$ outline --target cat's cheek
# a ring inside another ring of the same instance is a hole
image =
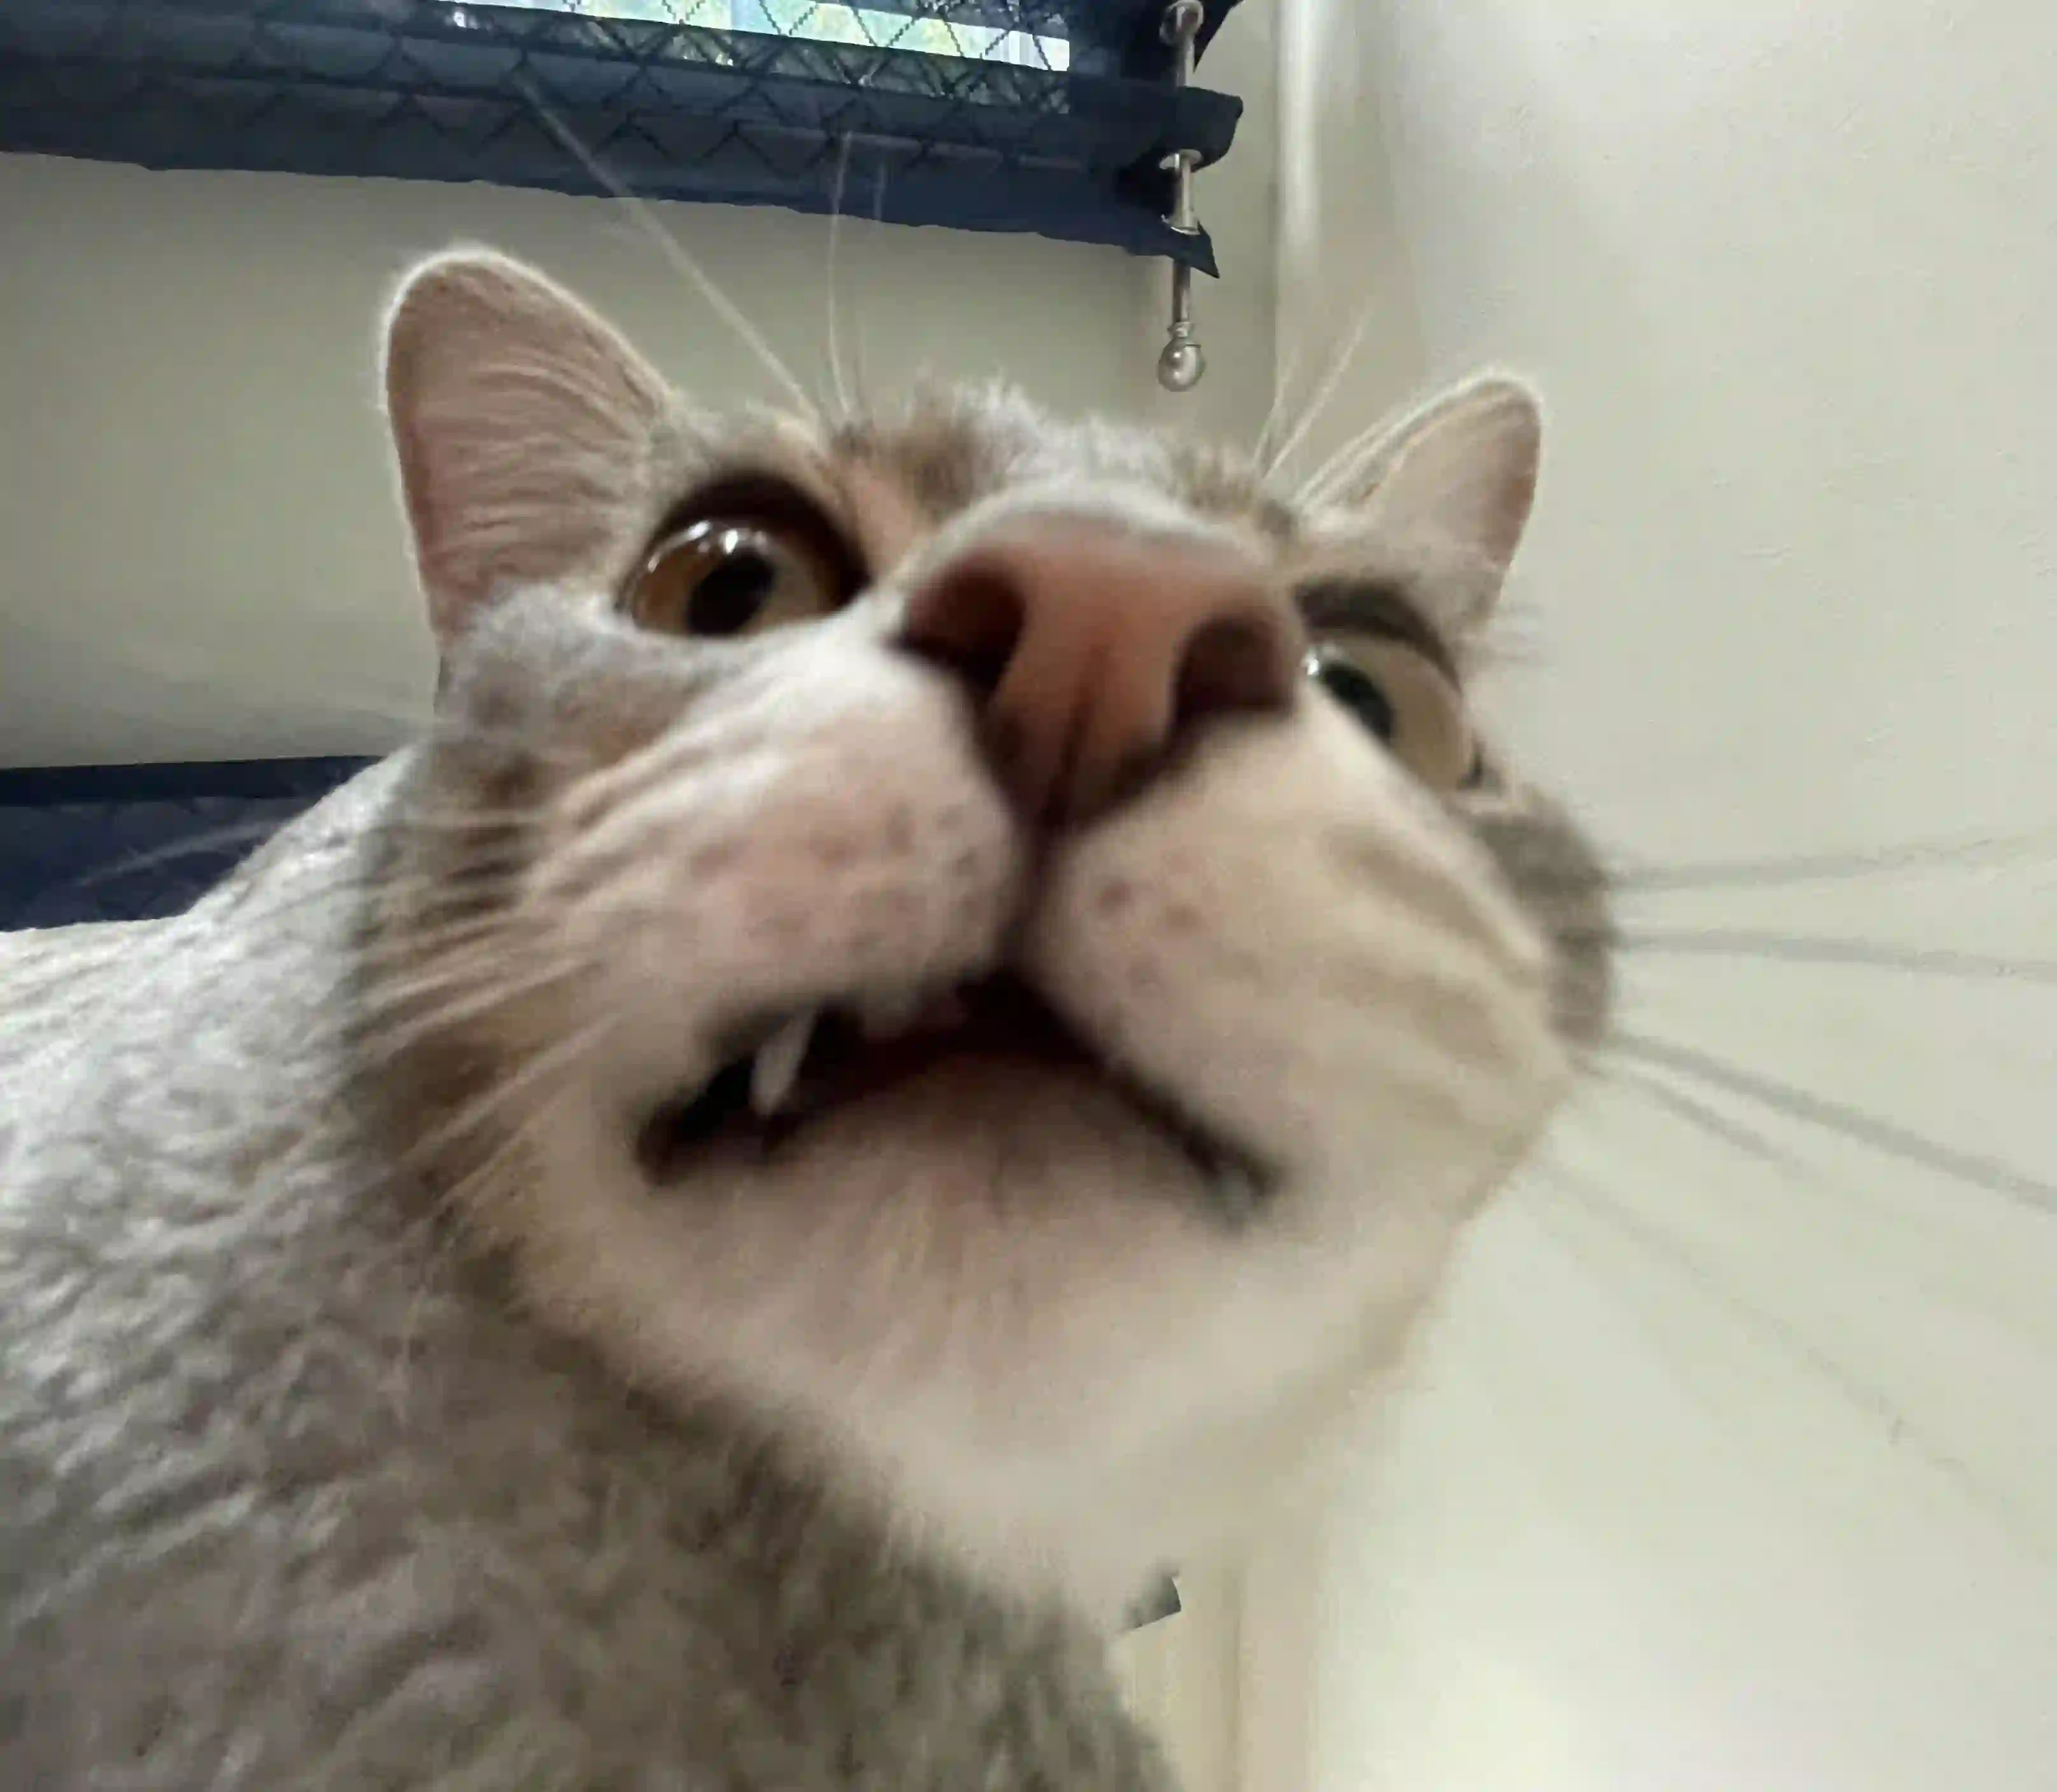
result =
[[[709,1033],[769,1014],[861,994],[921,989],[981,972],[989,965],[1017,902],[1025,866],[1021,839],[967,741],[959,711],[941,692],[899,667],[840,666],[834,687],[811,704],[807,679],[798,677],[717,716],[689,718],[648,748],[572,793],[531,874],[521,902],[528,931],[591,971],[577,997],[596,1019],[610,1015],[660,1037],[677,1025],[710,1045]]]
[[[1314,706],[1288,723],[1225,733],[1174,779],[1059,859],[1032,943],[1037,967],[1059,1004],[1120,1061],[1296,1182],[1322,1186],[1354,1177],[1447,1211],[1467,1211],[1536,1132],[1568,1086],[1569,1059],[1551,1023],[1549,957],[1524,916],[1500,895],[1475,843],[1393,763]]]

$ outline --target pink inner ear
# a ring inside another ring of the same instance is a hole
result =
[[[1486,481],[1487,489],[1479,494],[1477,540],[1483,552],[1496,565],[1504,568],[1510,564],[1518,547],[1532,509],[1538,478],[1538,464],[1532,454],[1502,470],[1499,477]]]
[[[1401,426],[1369,494],[1369,505],[1383,527],[1431,532],[1478,556],[1503,573],[1514,556],[1530,514],[1537,483],[1540,445],[1540,418],[1531,395],[1512,383],[1493,381],[1455,393]]]
[[[646,479],[652,438],[668,403],[664,383],[619,334],[542,276],[496,256],[460,254],[430,264],[405,287],[389,324],[386,372],[388,409],[417,561],[438,640],[446,644],[466,626],[478,606],[511,587],[602,576],[632,525]]]

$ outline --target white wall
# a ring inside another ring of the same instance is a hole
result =
[[[1515,740],[1583,804],[1621,855],[1657,863],[1870,849],[1936,838],[2031,833],[2011,854],[1840,881],[1630,898],[1642,929],[1755,928],[2045,959],[2057,934],[2057,14],[2041,0],[1290,0],[1281,128],[1289,149],[1281,343],[1330,339],[1359,299],[1378,307],[1373,347],[1311,439],[1332,445],[1405,384],[1490,359],[1536,375],[1552,413],[1540,513],[1520,576],[1539,654],[1502,692]],[[1598,1087],[1542,1176],[1484,1229],[1389,1449],[1306,1535],[1288,1535],[1254,1568],[1244,1625],[1246,1792],[2047,1791],[2057,1774],[2057,1215],[1682,1083],[1790,1161],[1721,1144],[1629,1088]],[[2057,989],[1945,967],[1893,971],[1649,952],[1631,957],[1627,1021],[2057,1182]]]
[[[0,156],[0,765],[382,750],[420,711],[432,670],[392,505],[373,377],[373,325],[384,288],[409,258],[462,236],[531,258],[607,310],[680,383],[715,398],[771,398],[774,388],[697,297],[609,203],[494,188],[229,174],[161,174],[95,164]],[[1107,249],[853,222],[846,227],[838,281],[846,335],[861,345],[872,387],[887,393],[920,367],[969,376],[1003,371],[1057,408],[1152,413],[1254,434],[1271,380],[1271,50],[1267,20],[1233,20],[1206,65],[1209,80],[1245,95],[1250,110],[1235,156],[1202,184],[1227,278],[1199,283],[1212,371],[1183,406],[1155,391],[1164,270]],[[810,386],[826,390],[826,221],[771,210],[665,206],[659,212]]]

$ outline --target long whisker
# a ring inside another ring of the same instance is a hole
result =
[[[641,232],[755,356],[804,415],[819,422],[819,409],[808,391],[743,311],[663,224],[651,205],[620,180],[577,135],[525,76],[513,77],[547,127],[605,190],[622,205]]]
[[[1862,882],[1916,874],[1924,870],[1951,871],[2001,865],[2045,864],[2057,846],[2057,829],[2039,829],[2017,834],[1912,842],[1860,852],[1664,865],[1604,853],[1599,856],[1603,878],[1611,894],[1620,899],[1651,898],[1742,887],[1781,888],[1821,882]],[[1556,876],[1548,873],[1524,874],[1524,891],[1542,899],[1565,894],[1583,899],[1594,882],[1591,874],[1577,870]]]
[[[1303,506],[1318,507],[1332,502],[1335,494],[1361,480],[1362,473],[1377,453],[1387,425],[1382,417],[1346,440],[1298,487],[1298,497]]]
[[[510,1071],[441,1120],[434,1128],[410,1139],[398,1153],[370,1167],[356,1187],[363,1197],[416,1176],[433,1176],[438,1155],[463,1140],[515,1102],[523,1101],[522,1118],[509,1128],[509,1136],[495,1141],[490,1155],[453,1182],[428,1181],[422,1191],[434,1199],[439,1212],[459,1211],[456,1203],[493,1161],[534,1138],[537,1103],[550,1100],[553,1082],[580,1063],[618,1024],[616,1016],[604,1014],[547,1048],[522,1057]]]
[[[1304,357],[1304,343],[1297,342],[1288,350],[1282,366],[1274,363],[1274,390],[1270,404],[1250,450],[1250,462],[1262,474],[1267,474],[1276,463],[1272,450],[1275,430],[1282,426]]]
[[[383,871],[367,876],[361,862],[349,862],[341,875],[295,877],[285,888],[260,878],[244,890],[242,899],[254,920],[268,922],[291,919],[330,903],[355,909],[376,898],[406,904],[416,925],[477,918],[482,902],[474,880],[482,875],[513,874],[529,862],[527,856],[510,848],[489,851],[478,848],[467,854],[461,871]],[[348,848],[353,842],[348,836],[305,842],[308,853]]]
[[[521,977],[506,976],[503,967],[482,956],[478,961],[461,966],[439,965],[434,971],[413,977],[382,981],[376,989],[361,997],[355,1005],[357,1019],[370,1025],[359,1035],[363,1044],[386,1057],[395,1056],[411,1044],[458,1023],[499,1011],[538,991],[567,982],[589,967],[565,955]]]
[[[304,886],[280,891],[260,878],[241,890],[237,904],[258,926],[289,924],[331,907],[347,912],[362,911],[371,900],[383,898],[408,905],[410,924],[418,930],[439,930],[481,920],[481,897],[467,879],[425,874],[386,874],[368,882],[355,866],[343,875],[304,879]],[[475,855],[467,862],[466,870],[513,873],[524,861],[512,856],[501,859]]]
[[[841,137],[832,192],[826,260],[827,356],[839,422],[846,425],[854,419],[852,395],[846,374],[840,331],[838,273],[840,250],[845,212],[845,195],[852,144],[852,135],[846,132]]]
[[[1540,1172],[1554,1192],[1630,1245],[1647,1260],[1667,1268],[1713,1304],[1810,1371],[1852,1407],[1883,1428],[1893,1444],[1912,1450],[1999,1524],[2013,1542],[2039,1559],[2042,1546],[2023,1514],[1972,1473],[1968,1465],[1921,1432],[1890,1396],[1810,1341],[1781,1316],[1745,1296],[1725,1277],[1698,1260],[1686,1246],[1589,1179],[1552,1163]]]
[[[1732,1186],[1723,1199],[1724,1209],[1733,1213],[1742,1203],[1753,1202],[1783,1234],[1802,1203],[1832,1221],[1846,1242],[1843,1248],[1859,1252],[1885,1243],[1888,1229],[1914,1244],[1917,1261],[1928,1266],[1919,1273],[1924,1295],[1960,1311],[1990,1318],[1989,1296],[1984,1287],[1970,1290],[1938,1263],[1936,1246],[1956,1230],[1951,1215],[1932,1212],[1916,1215],[1896,1203],[1880,1202],[1876,1188],[1861,1188],[1849,1174],[1830,1171],[1787,1148],[1734,1114],[1670,1085],[1671,1072],[1654,1073],[1614,1062],[1597,1072],[1604,1086],[1663,1111],[1726,1149],[1763,1167],[1769,1172],[1751,1185]],[[1606,1123],[1587,1116],[1594,1125]]]
[[[440,1211],[433,1211],[416,1222],[396,1247],[395,1255],[402,1259],[425,1235],[433,1239],[400,1325],[386,1380],[387,1397],[395,1417],[405,1424],[410,1417],[410,1380],[420,1326],[430,1301],[437,1292],[446,1267],[462,1251],[464,1243],[460,1222]],[[506,1144],[494,1152],[475,1175],[478,1180],[497,1172],[529,1143],[526,1132],[517,1129]]]
[[[1615,1062],[1603,1065],[1598,1072],[1605,1083],[1656,1104],[1702,1132],[1741,1153],[1789,1174],[1799,1168],[1793,1157],[1766,1136],[1718,1111],[1713,1106],[1671,1086],[1664,1078],[1627,1063]]]
[[[506,942],[509,932],[505,916],[496,914],[486,918],[442,922],[425,928],[412,926],[404,938],[367,939],[354,943],[351,953],[351,966],[360,972],[379,973],[390,968],[446,963],[462,954]]]
[[[1576,1174],[1560,1161],[1537,1164],[1536,1173],[1540,1188],[1648,1258],[1654,1259],[1722,1309],[1742,1319],[1752,1330],[1768,1334],[1778,1347],[1793,1355],[1811,1369],[1825,1373],[1840,1393],[1896,1429],[1904,1422],[1900,1415],[1869,1388],[1853,1388],[1841,1371],[1786,1322],[1744,1298],[1675,1238],[1601,1188],[1591,1178]],[[1594,1272],[1604,1286],[1613,1286],[1595,1267]]]
[[[226,848],[246,847],[254,850],[286,831],[323,799],[317,795],[294,815],[227,824],[189,835],[161,846],[122,854],[70,880],[65,887],[82,891],[93,890],[110,882],[214,855]],[[407,808],[382,819],[381,827],[398,832],[457,835],[533,825],[549,812],[542,805],[520,808],[486,808],[442,813],[424,808]],[[355,836],[345,835],[308,844],[337,844]]]
[[[1596,1289],[1623,1310],[1653,1352],[1674,1362],[1681,1386],[1710,1418],[1722,1417],[1713,1400],[1677,1362],[1678,1352],[1653,1321],[1647,1302],[1636,1299],[1622,1279],[1599,1261],[1590,1247],[1590,1236],[1603,1230],[1601,1220],[1574,1201],[1558,1183],[1563,1171],[1556,1166],[1538,1164],[1524,1185],[1521,1197],[1530,1217],[1567,1255],[1572,1259]]]
[[[500,753],[510,761],[589,772],[597,768],[590,747],[541,739],[534,730],[483,724],[471,716],[438,712],[422,732],[429,742],[453,749]]]
[[[853,332],[854,344],[854,369],[856,392],[861,414],[870,417],[874,412],[869,363],[860,291],[851,295],[850,308],[856,327]],[[872,219],[874,227],[882,227],[888,172],[887,166],[882,157],[878,160],[874,172]]]
[[[112,881],[209,856],[230,847],[255,847],[275,836],[295,817],[283,822],[275,818],[225,825],[194,834],[161,846],[123,854],[69,880],[66,888],[81,891],[92,890]]]
[[[526,1097],[581,1061],[617,1023],[610,1014],[592,1021],[549,1049],[529,1057],[516,1069],[427,1133],[412,1141],[402,1154],[401,1163],[410,1171],[423,1168],[437,1153],[458,1141],[518,1098]]]
[[[1276,454],[1263,466],[1267,477],[1290,459],[1325,413],[1335,393],[1353,363],[1373,318],[1368,305],[1338,348],[1299,421],[1280,445]],[[1377,425],[1365,435],[1377,434]],[[1306,492],[1312,481],[1302,488]]]
[[[295,813],[282,819],[275,818],[231,823],[199,831],[162,846],[121,855],[70,880],[67,887],[85,891],[112,881],[215,854],[223,849],[240,846],[256,848],[291,827],[333,792],[324,791],[307,797]],[[425,808],[406,810],[385,820],[383,826],[427,831],[441,827],[458,832],[469,828],[528,824],[547,812],[541,804],[522,809],[495,808],[468,811],[455,810],[442,814]]]
[[[1820,1128],[1881,1152],[2042,1211],[2057,1211],[2057,1186],[2004,1162],[1948,1145],[1849,1104],[1754,1072],[1703,1050],[1632,1031],[1616,1029],[1607,1044],[1608,1052],[1671,1070],[1753,1102],[1786,1117]]]
[[[1611,874],[1618,887],[1644,893],[1783,885],[1865,878],[1896,870],[2009,862],[2057,844],[2057,828],[2047,827],[2003,835],[1980,835],[1904,842],[1865,851],[1778,856],[1667,866],[1623,864]]]
[[[1940,977],[2057,984],[2057,961],[2011,957],[1943,949],[1918,948],[1817,935],[1792,934],[1740,929],[1716,929],[1675,931],[1629,927],[1610,930],[1610,938],[1619,949],[1659,954],[1750,957],[1800,964],[1870,967]]]
[[[430,1226],[446,1219],[463,1223],[465,1196],[534,1137],[537,1088],[542,1084],[541,1101],[550,1099],[549,1084],[584,1058],[616,1023],[609,1015],[591,1022],[548,1049],[529,1056],[515,1069],[452,1113],[432,1130],[413,1139],[394,1160],[379,1164],[364,1176],[358,1192],[363,1198],[415,1176],[433,1175],[435,1159],[517,1100],[525,1100],[524,1116],[483,1160],[451,1183],[430,1183],[424,1191],[435,1199],[436,1209],[422,1223]]]

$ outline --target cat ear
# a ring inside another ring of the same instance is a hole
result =
[[[416,268],[402,283],[387,318],[384,361],[386,401],[418,565],[438,642],[448,643],[482,604],[512,586],[557,581],[604,567],[639,511],[653,442],[668,404],[664,383],[616,331],[572,296],[531,269],[488,251],[465,249],[440,255]]]
[[[1373,451],[1355,482],[1354,505],[1377,531],[1463,556],[1478,585],[1463,622],[1475,625],[1496,599],[1530,515],[1539,474],[1542,419],[1537,401],[1525,385],[1493,375],[1462,384],[1392,427]]]

